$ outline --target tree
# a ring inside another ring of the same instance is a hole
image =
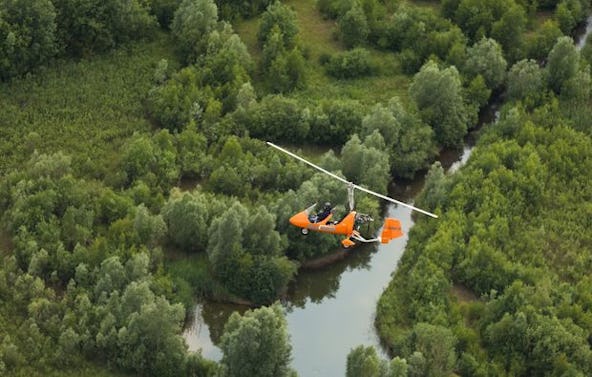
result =
[[[131,369],[139,373],[152,376],[177,376],[179,371],[184,369],[186,346],[179,334],[184,317],[184,310],[181,304],[171,304],[163,297],[151,297],[146,295],[147,302],[143,302],[127,318],[117,334],[117,342],[120,352],[117,363],[124,368]],[[148,285],[148,282],[143,282],[139,285]],[[132,287],[137,283],[133,282],[129,286]]]
[[[562,36],[563,34],[558,25],[554,20],[546,20],[540,27],[537,33],[531,36],[529,36],[525,44],[528,57],[529,57],[538,61],[542,61],[546,59],[551,49],[552,49],[558,38]]]
[[[342,16],[339,21],[339,29],[343,43],[349,48],[361,45],[365,43],[369,33],[369,28],[367,20],[362,8],[358,2],[354,1],[351,9]]]
[[[436,161],[431,166],[426,177],[424,188],[418,201],[423,206],[433,211],[440,206],[445,204],[447,185],[448,181],[440,162]]]
[[[555,17],[558,23],[560,28],[564,34],[569,35],[578,23],[585,17],[584,15],[585,13],[582,8],[582,3],[578,0],[561,0],[555,10]]]
[[[204,250],[208,239],[209,213],[207,199],[203,196],[186,193],[179,196],[172,196],[162,209],[162,216],[168,228],[168,235],[172,242],[184,250],[189,251]]]
[[[260,46],[265,46],[271,36],[275,33],[279,33],[281,36],[282,46],[287,50],[293,49],[297,44],[298,26],[296,22],[296,13],[288,6],[279,1],[275,1],[270,5],[268,7],[261,17],[261,21],[257,35]],[[277,31],[273,32],[274,28]]]
[[[455,351],[456,339],[450,329],[444,327],[431,325],[426,323],[418,323],[414,328],[411,337],[414,349],[425,357],[426,363],[426,372],[425,376],[430,377],[446,376],[451,373],[455,365],[456,358]]]
[[[169,29],[174,16],[174,14],[181,1],[179,0],[149,0],[151,12],[155,15],[161,27],[165,29]]]
[[[362,135],[369,135],[376,130],[378,130],[384,139],[386,145],[391,146],[399,140],[401,129],[401,125],[398,119],[394,115],[392,110],[381,104],[376,104],[372,109],[370,113],[365,116],[362,120]]]
[[[303,116],[303,112],[299,105],[299,103],[292,98],[288,98],[281,95],[270,95],[265,97],[258,103],[250,106],[243,118],[238,118],[237,123],[247,129],[252,137],[261,137],[267,140],[276,141],[301,140],[307,136],[309,129],[309,124]]]
[[[484,78],[488,88],[495,90],[504,82],[505,78],[507,64],[500,45],[493,39],[489,38],[484,38],[467,49],[467,58],[464,69],[470,78],[480,75]]]
[[[528,60],[522,60],[513,65],[510,70],[508,76],[507,94],[510,99],[515,100],[523,100],[531,103],[536,104],[540,98],[546,87],[543,76],[543,71],[535,61],[530,59]]]
[[[145,205],[143,204],[137,207],[134,223],[134,227],[142,243],[149,246],[153,246],[165,235],[167,230],[166,225],[161,215],[151,215]]]
[[[372,190],[384,192],[388,183],[389,177],[388,171],[390,166],[387,153],[366,144],[366,139],[363,144],[355,133],[348,142],[344,146],[342,150],[342,154],[343,174],[351,181],[366,185]],[[378,144],[385,145],[382,139]],[[373,143],[371,138],[369,144]]]
[[[101,52],[106,51],[122,43],[148,36],[155,28],[157,24],[156,19],[149,12],[149,6],[146,2],[138,0],[123,1],[119,0],[87,0],[83,1],[59,0],[52,1],[56,8],[59,39],[65,47],[67,52],[75,56],[86,55],[95,52]]]
[[[244,242],[247,246],[250,252],[255,255],[279,256],[281,251],[280,238],[279,233],[275,229],[276,219],[264,206],[260,206],[254,210],[252,210],[249,216],[250,220],[244,230]]]
[[[523,49],[523,36],[527,23],[527,17],[524,9],[521,5],[512,4],[509,9],[507,9],[501,18],[492,25],[492,30],[491,35],[503,48],[506,57],[511,61],[515,61],[524,56]]]
[[[454,66],[440,70],[434,61],[430,61],[424,65],[414,77],[408,93],[416,104],[422,119],[434,129],[436,139],[444,146],[451,147],[460,145],[462,139],[466,133],[469,119],[462,95],[460,75]]]
[[[195,62],[198,57],[206,52],[208,34],[215,29],[218,21],[218,16],[217,7],[213,0],[183,0],[176,11],[171,26],[171,30],[177,41],[177,47],[183,62],[187,64]]]
[[[548,62],[546,68],[549,87],[559,94],[564,83],[576,75],[579,67],[579,55],[570,37],[562,37],[559,38],[550,52],[547,59]]]
[[[388,365],[386,361],[379,358],[374,347],[372,346],[367,347],[359,346],[350,351],[347,357],[346,377],[387,377]]]
[[[9,1],[1,1],[0,7],[0,80],[6,80],[14,76],[30,72],[37,67],[48,63],[58,52],[58,46],[56,34],[56,10],[50,0],[13,0]]]
[[[136,133],[125,144],[121,163],[122,167],[126,174],[127,184],[130,185],[140,179],[146,180],[148,183],[165,190],[169,189],[174,182],[178,180],[179,172],[176,162],[177,152],[173,144],[174,140],[172,135],[166,130],[162,130],[151,138],[148,136]]]
[[[407,377],[408,375],[408,370],[409,368],[406,360],[398,357],[395,357],[391,360],[390,365],[390,372],[389,377]]]
[[[421,352],[416,351],[409,357],[408,362],[408,377],[426,377],[427,369],[427,361]]]
[[[389,156],[392,174],[399,176],[411,178],[417,170],[427,167],[428,162],[433,156],[436,151],[433,130],[419,119],[416,115],[405,110],[397,97],[390,99],[387,107],[379,104],[374,107],[371,113],[364,118],[362,124],[362,133],[366,138],[374,132],[378,132],[383,136]]]
[[[200,178],[207,170],[207,161],[206,152],[207,140],[203,135],[191,127],[188,127],[176,136],[178,152],[178,157],[180,165],[181,175],[183,177]]]
[[[223,352],[223,356],[220,362],[222,367],[222,375],[226,377],[246,377],[250,376],[275,377],[290,376],[294,375],[289,366],[291,358],[291,349],[287,325],[281,305],[277,304],[270,306],[248,311],[242,316],[235,312],[229,318],[220,341],[220,346]]]

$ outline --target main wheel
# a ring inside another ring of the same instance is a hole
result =
[[[301,232],[303,235],[307,235],[309,232],[309,230],[305,228],[303,228],[302,227]]]

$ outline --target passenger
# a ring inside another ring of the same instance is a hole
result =
[[[323,220],[328,217],[331,213],[332,211],[332,207],[330,202],[326,202],[323,207],[323,209],[316,214],[310,215],[309,217],[309,221],[313,223],[319,222]]]

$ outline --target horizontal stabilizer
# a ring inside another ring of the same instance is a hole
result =
[[[384,223],[383,230],[381,234],[381,241],[384,245],[389,242],[393,239],[403,236],[403,233],[401,228],[401,224],[399,220],[392,218],[386,218]]]
[[[355,242],[354,242],[348,238],[346,238],[341,241],[342,245],[344,248],[348,248],[354,246],[355,244]]]

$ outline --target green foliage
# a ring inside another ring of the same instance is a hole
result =
[[[339,20],[339,31],[344,45],[349,48],[358,46],[364,44],[369,34],[369,29],[368,22],[362,8],[358,2],[354,1],[352,6]]]
[[[363,135],[368,136],[377,130],[383,136],[390,159],[391,172],[395,175],[409,178],[413,177],[415,171],[426,168],[429,162],[434,156],[436,151],[434,133],[428,125],[422,122],[416,115],[405,110],[399,99],[395,97],[389,102],[387,108],[379,104],[363,119],[362,125]]]
[[[461,28],[471,40],[475,42],[483,38],[492,35],[492,29],[496,29],[495,34],[501,35],[506,28],[512,28],[516,27],[515,31],[520,31],[521,25],[512,25],[509,21],[517,19],[512,14],[518,12],[523,12],[522,7],[516,8],[514,0],[495,1],[493,0],[461,0],[454,12],[454,20]],[[524,25],[524,15],[517,18]],[[510,16],[505,14],[510,12]]]
[[[423,66],[419,73],[414,76],[413,81],[409,89],[409,94],[416,104],[421,118],[434,129],[436,140],[444,146],[455,146],[460,144],[467,131],[469,114],[463,100],[459,73],[454,67],[440,69],[434,62],[430,61]]]
[[[183,62],[187,64],[196,62],[199,57],[206,52],[207,44],[207,40],[209,33],[215,29],[218,21],[218,14],[217,7],[213,0],[183,0],[175,12],[171,26],[171,30],[177,41],[177,48]]]
[[[507,63],[503,56],[501,47],[494,39],[484,38],[467,49],[467,59],[463,70],[468,77],[467,78],[472,79],[478,75],[480,75],[484,78],[488,88],[494,90],[500,87],[505,82],[506,69]]]
[[[218,6],[222,19],[232,20],[238,18],[250,18],[264,11],[274,0],[258,0],[246,2],[234,0],[217,0],[216,3]]]
[[[570,79],[575,76],[579,68],[579,56],[571,38],[567,37],[560,37],[557,41],[548,55],[546,68],[549,87],[556,93],[560,93],[564,84]]]
[[[166,203],[162,210],[162,216],[168,227],[168,235],[171,241],[177,246],[186,251],[194,251],[205,250],[208,238],[208,228],[211,219],[215,212],[211,213],[217,204],[212,204],[212,198],[202,194],[196,193],[193,194],[176,192]]]
[[[144,135],[136,134],[125,144],[121,164],[126,176],[126,183],[128,186],[141,179],[151,186],[167,190],[178,180],[180,172],[176,163],[177,155],[173,137],[167,130],[162,130],[151,138]]]
[[[292,376],[293,374],[289,367],[291,355],[287,325],[281,305],[275,304],[271,306],[248,311],[242,316],[235,312],[230,317],[225,326],[221,341],[221,348],[224,354],[221,361],[222,375],[227,377],[242,376],[252,376],[273,377]]]
[[[328,74],[336,78],[354,78],[367,76],[372,74],[375,69],[370,59],[369,53],[366,49],[360,48],[354,48],[356,49],[332,56],[328,62],[326,68]]]
[[[415,73],[430,56],[438,58],[443,61],[450,61],[452,57],[459,49],[463,50],[466,43],[466,37],[462,32],[460,28],[448,20],[438,16],[433,12],[420,7],[407,6],[403,4],[397,8],[390,21],[380,22],[375,28],[376,40],[379,47],[401,52],[400,57],[403,66],[403,70],[407,73]]]
[[[152,35],[156,26],[156,20],[150,13],[149,5],[145,2],[138,0],[125,1],[119,0],[102,1],[98,0],[81,0],[77,1],[65,0],[53,0],[57,15],[56,19],[58,36],[60,41],[65,47],[67,53],[76,56],[85,56],[97,52],[104,52],[124,43]]]
[[[315,107],[303,114],[309,120],[310,128],[308,135],[308,139],[313,142],[326,145],[342,146],[352,134],[359,132],[364,114],[364,109],[359,102],[355,101],[333,100],[323,100]]]
[[[563,0],[558,3],[554,14],[561,30],[564,34],[569,35],[576,26],[578,24],[584,20],[589,9],[590,5],[585,2],[582,2],[578,0]]]
[[[491,37],[495,39],[503,48],[505,55],[509,61],[516,61],[524,56],[523,47],[523,36],[526,30],[527,22],[527,18],[525,8],[520,5],[510,3],[510,6],[498,21],[494,22],[492,26]]]
[[[558,38],[562,36],[563,34],[557,23],[553,20],[546,20],[540,27],[537,32],[537,33],[529,35],[526,40],[526,48],[528,57],[540,61],[546,58],[556,42]]]
[[[388,171],[389,167],[388,154],[383,150],[378,149],[370,145],[368,136],[362,144],[358,136],[354,134],[341,150],[342,158],[343,172],[347,179],[358,184],[366,185],[372,190],[385,193],[389,179]],[[380,143],[384,146],[384,140]]]
[[[412,348],[421,353],[426,359],[426,376],[442,376],[449,375],[452,371],[455,365],[456,358],[455,351],[456,340],[451,330],[444,327],[431,325],[424,323],[418,323],[414,328],[410,336],[410,341],[412,344]]]
[[[56,10],[50,0],[11,0],[0,3],[0,62],[0,81],[32,71],[39,66],[46,65],[58,52],[58,44],[56,34]]]
[[[496,375],[504,374],[521,376],[572,373],[576,375],[588,375],[592,351],[586,341],[590,330],[588,309],[583,309],[579,289],[571,283],[585,278],[587,272],[582,263],[590,238],[579,218],[590,211],[580,204],[589,193],[590,166],[584,157],[592,153],[592,144],[588,135],[569,129],[556,106],[546,105],[529,114],[517,108],[504,112],[501,119],[482,137],[470,160],[460,173],[448,177],[436,166],[430,174],[425,192],[417,203],[441,209],[444,221],[437,224],[426,222],[416,224],[396,275],[379,302],[377,313],[377,324],[391,345],[407,356],[415,347],[402,339],[407,329],[417,330],[423,320],[434,326],[431,330],[425,329],[424,339],[450,350],[454,348],[454,337],[459,341],[457,348],[464,350],[458,366],[463,375],[486,375],[486,370],[494,370]],[[449,370],[454,354],[448,351],[429,356],[429,347],[421,346],[416,356],[408,356],[409,372],[426,375],[435,359],[442,368]],[[455,303],[447,300],[451,295],[447,282],[461,283],[481,297],[481,301]],[[571,204],[568,211],[557,206],[557,201]],[[449,340],[439,340],[433,329]],[[465,330],[468,325],[473,335]],[[542,188],[539,182],[548,182]]]
[[[521,60],[512,66],[508,74],[508,78],[507,93],[509,98],[513,100],[523,100],[525,103],[533,105],[538,104],[542,95],[546,88],[543,75],[543,71],[534,60]]]
[[[347,357],[346,377],[378,377],[387,376],[386,372],[388,369],[388,365],[386,361],[380,360],[374,347],[370,347],[358,346],[350,351]]]
[[[258,303],[271,303],[285,287],[296,271],[295,265],[284,257],[280,257],[281,251],[280,237],[275,229],[275,219],[264,206],[250,211],[241,204],[237,202],[212,221],[209,231],[210,235],[207,248],[209,261],[215,276],[226,286],[229,291]]]
[[[306,137],[309,129],[309,125],[303,118],[302,110],[296,100],[279,95],[265,96],[260,102],[249,107],[245,113],[240,115],[237,122],[248,130],[251,136],[273,141],[278,141],[301,140]]]
[[[263,71],[265,75],[269,89],[275,93],[280,93],[289,92],[297,88],[302,88],[305,84],[305,74],[304,59],[297,42],[298,28],[295,19],[295,13],[288,7],[278,1],[268,7],[267,11],[262,15],[262,19],[259,30],[258,39],[263,51]]]
[[[274,35],[280,35],[281,44],[285,49],[290,50],[297,46],[298,26],[296,22],[296,14],[289,6],[282,4],[279,0],[272,3],[262,15],[257,38],[259,42],[260,46],[265,46]]]
[[[151,12],[156,18],[162,28],[169,29],[171,25],[175,12],[180,4],[181,0],[149,0],[149,3]]]
[[[164,56],[169,57],[168,38],[162,36],[152,43],[139,43],[125,51],[117,51],[91,60],[65,61],[44,71],[43,77],[29,76],[0,86],[0,101],[4,109],[0,114],[0,122],[11,126],[5,128],[0,144],[0,171],[4,174],[10,169],[24,165],[35,149],[41,153],[52,154],[60,150],[72,157],[73,169],[86,178],[105,179],[111,184],[120,171],[115,168],[115,161],[118,157],[122,142],[136,131],[146,131],[150,127],[141,103],[150,87],[154,66]]]
[[[183,367],[185,346],[184,342],[177,334],[180,330],[184,315],[184,310],[179,304],[171,305],[164,297],[151,298],[147,286],[141,287],[145,292],[133,292],[137,289],[140,289],[140,285],[135,286],[132,282],[126,289],[122,297],[123,302],[128,303],[136,299],[149,301],[136,308],[130,314],[124,326],[119,331],[117,335],[117,344],[121,352],[118,357],[118,364],[124,368],[133,370],[139,373],[157,376],[174,376],[178,374],[179,366]],[[146,296],[134,296],[139,293]]]

